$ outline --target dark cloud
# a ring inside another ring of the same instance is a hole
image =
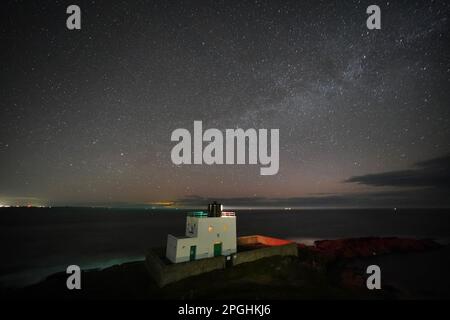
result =
[[[179,199],[175,202],[177,207],[188,207],[203,208],[205,204],[216,200],[224,204],[230,208],[283,208],[287,207],[298,208],[365,208],[407,207],[411,208],[426,207],[450,207],[450,199],[446,190],[438,190],[434,188],[419,189],[395,191],[370,192],[355,194],[327,194],[298,197],[280,198],[271,198],[257,197],[258,198],[245,197],[212,198],[196,196]]]
[[[356,183],[373,186],[413,187],[450,188],[450,155],[446,155],[444,156],[417,163],[414,169],[387,172],[374,174],[370,174],[351,177],[344,182]]]
[[[231,207],[331,207],[450,207],[450,198],[447,193],[450,186],[450,154],[416,163],[414,168],[410,169],[350,177],[345,182],[355,183],[373,186],[398,187],[409,187],[404,189],[386,191],[364,192],[355,194],[335,193],[318,193],[305,196],[282,198],[258,197],[244,197],[214,198],[192,195],[176,200],[177,206],[196,207],[201,207],[215,199]]]

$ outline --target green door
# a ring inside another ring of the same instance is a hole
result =
[[[215,243],[214,246],[214,255],[215,257],[223,255],[222,254],[222,243]]]
[[[196,246],[194,245],[195,246],[191,246],[190,249],[190,261],[191,261],[195,260],[196,252]]]

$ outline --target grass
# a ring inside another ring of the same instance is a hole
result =
[[[146,269],[143,261],[139,261],[115,266],[101,270],[86,271],[82,273],[82,290],[68,291],[65,283],[67,275],[63,273],[56,274],[38,284],[19,290],[8,292],[9,297],[18,298],[97,299],[201,299],[328,299],[340,299],[381,298],[380,294],[374,294],[366,290],[360,291],[343,288],[333,284],[327,272],[322,268],[313,268],[296,257],[287,257],[275,256],[221,270],[215,271],[192,277],[170,284],[163,288],[158,288]]]

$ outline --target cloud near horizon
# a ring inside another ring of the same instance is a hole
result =
[[[357,176],[351,177],[344,182],[362,184],[372,186],[412,187],[450,188],[450,153],[444,156],[416,163],[414,169],[395,171]]]
[[[250,197],[233,197],[216,199],[194,195],[176,200],[176,204],[180,206],[201,206],[214,200],[220,201],[231,207],[450,207],[450,199],[448,193],[450,186],[450,154],[419,162],[411,169],[349,177],[344,183],[356,183],[370,186],[383,187],[395,187],[399,190],[383,191],[376,191],[353,194],[326,193],[304,196],[284,198]]]
[[[318,195],[284,198],[274,198],[258,197],[254,198],[248,197],[239,197],[217,198],[194,196],[179,199],[175,202],[177,207],[188,207],[203,208],[206,204],[215,200],[220,202],[229,208],[280,208],[287,207],[318,208],[322,207],[327,208],[365,208],[406,207],[450,207],[450,201],[447,192],[428,188],[418,190],[370,192],[355,194],[340,194]]]

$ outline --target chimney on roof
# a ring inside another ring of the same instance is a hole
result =
[[[209,204],[208,205],[208,217],[221,217],[222,207],[223,206],[215,201],[213,203]]]

